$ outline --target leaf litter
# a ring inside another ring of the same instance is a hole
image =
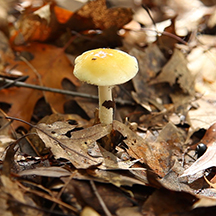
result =
[[[215,71],[215,6],[209,1],[194,0],[188,3],[174,1],[161,3],[157,2],[130,3],[128,8],[117,2],[101,0],[91,1],[80,4],[80,8],[71,11],[62,7],[60,2],[48,1],[35,6],[35,1],[26,1],[21,4],[1,4],[1,8],[5,15],[1,17],[0,34],[1,39],[0,50],[1,55],[0,74],[0,107],[1,183],[1,215],[89,215],[90,213],[98,215],[205,215],[214,215],[216,211],[215,190]],[[75,57],[85,51],[99,47],[117,48],[126,51],[138,59],[140,71],[132,81],[114,88],[114,98],[122,99],[122,104],[116,104],[114,123],[106,126],[98,123],[96,100],[80,93],[96,94],[96,88],[80,83],[72,74]],[[17,81],[28,84],[73,91],[81,94],[75,97],[16,86]],[[208,149],[197,159],[196,149],[199,144],[205,144]],[[75,1],[66,1],[68,6],[75,7]],[[19,15],[11,13],[10,9],[16,9]],[[107,142],[111,145],[111,149],[106,150]],[[12,16],[16,25],[7,18]],[[7,79],[13,80],[13,84],[7,83]],[[201,15],[205,15],[205,19],[201,19]]]

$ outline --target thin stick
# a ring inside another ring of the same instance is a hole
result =
[[[59,193],[57,194],[56,198],[60,200],[62,194],[68,186],[70,182],[73,178],[77,172],[77,170],[75,170],[70,176],[67,180],[64,185],[61,189]],[[53,204],[50,209],[50,212],[54,211],[54,207],[55,208],[57,203],[53,203]],[[76,208],[79,210],[82,210],[80,209]]]
[[[51,196],[46,193],[38,191],[28,188],[21,184],[22,183],[17,182],[20,187],[27,192],[34,194],[40,197],[56,203],[59,205],[61,205],[68,209],[69,209],[74,212],[78,213],[78,210],[74,207],[58,199],[53,196]]]
[[[15,81],[9,79],[3,78],[0,77],[0,82],[2,81],[8,83],[6,84],[11,84],[15,86],[20,87],[29,88],[43,91],[47,91],[56,93],[63,94],[80,97],[94,99],[94,100],[98,100],[98,96],[84,93],[77,92],[66,90],[53,88],[42,86],[30,84],[18,81],[13,82]],[[123,105],[134,105],[134,102],[126,100],[124,100],[120,98],[116,98],[115,101],[117,103]]]
[[[112,216],[112,215],[108,209],[106,205],[98,192],[97,189],[93,180],[90,180],[91,188],[92,186],[93,191],[98,199],[98,200],[106,215],[107,216]]]
[[[144,28],[142,28],[139,30],[133,30],[126,28],[124,28],[124,30],[129,31],[137,32],[146,31],[150,31],[154,32],[158,35],[165,35],[172,38],[181,43],[187,46],[188,46],[188,43],[176,35],[165,31],[158,31],[153,29],[142,27]]]
[[[20,56],[20,59],[28,65],[26,66],[29,66],[36,75],[39,81],[41,87],[42,85],[43,87],[43,83],[42,81],[41,74],[37,71],[36,67],[35,69],[34,67],[27,59],[22,56]],[[42,92],[45,99],[46,99],[45,93],[43,92]]]

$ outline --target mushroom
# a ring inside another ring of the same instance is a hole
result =
[[[84,52],[82,55],[78,56],[75,60],[74,75],[80,80],[88,83],[93,84],[98,86],[99,98],[99,118],[101,123],[106,124],[111,124],[113,121],[113,112],[112,87],[115,85],[125,83],[131,79],[137,74],[138,70],[138,63],[136,58],[122,51],[114,49],[105,48],[101,48]]]

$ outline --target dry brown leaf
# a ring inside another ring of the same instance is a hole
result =
[[[32,215],[42,216],[42,213],[35,209],[34,207],[36,207],[36,203],[33,200],[33,199],[26,195],[19,185],[20,184],[16,181],[12,181],[9,177],[2,175],[1,176],[1,182],[3,187],[2,188],[2,195],[5,196],[7,195],[9,197],[4,197],[7,199],[9,207],[7,208],[12,210],[14,216],[14,211],[20,212],[25,216],[34,216]],[[1,214],[3,215],[10,216],[10,212],[5,211],[4,213],[8,213],[6,214]],[[15,202],[17,204],[16,207],[14,206]],[[0,208],[0,213],[2,209],[3,208]],[[29,208],[30,205],[33,208]],[[14,204],[11,204],[11,200],[12,202]],[[2,203],[1,206],[3,206]]]
[[[10,39],[14,44],[19,45],[20,45],[28,41],[28,42],[33,41],[45,41],[50,38],[54,38],[59,35],[60,32],[56,34],[59,28],[59,23],[55,14],[54,9],[56,7],[53,2],[52,4],[51,2],[47,4],[46,4],[39,8],[30,8],[22,13],[22,15],[18,21],[17,22],[17,29],[12,30],[12,35]],[[63,9],[61,11],[61,12],[65,12],[64,13],[68,19],[68,15],[67,10]],[[60,23],[63,19],[63,13],[62,14],[58,11],[57,14],[61,14],[60,21]],[[56,10],[62,9],[58,7],[57,7]],[[70,16],[69,17],[74,13],[70,12]]]
[[[61,128],[65,128],[69,123],[59,122],[54,122],[56,123],[45,125],[47,124],[39,124],[38,127],[40,130],[36,129],[39,136],[44,143],[45,143],[46,147],[50,147],[52,151],[56,158],[64,158],[69,160],[77,169],[81,168],[84,169],[88,168],[92,166],[97,166],[101,169],[127,169],[136,162],[130,161],[122,161],[110,152],[107,151],[98,144],[96,141],[110,133],[111,125],[103,126],[101,124],[97,125],[78,131],[73,131],[68,128],[68,132],[63,133]],[[45,133],[41,132],[44,131]]]
[[[157,73],[161,70],[164,65],[166,60],[165,59],[163,55],[159,49],[156,45],[151,45],[145,49],[145,51],[134,48],[132,48],[129,52],[129,53],[137,58],[139,63],[139,72],[133,79],[134,88],[135,88],[137,96],[139,100],[139,102],[145,109],[147,106],[146,102],[152,102],[152,100],[154,100],[156,105],[157,103],[155,100],[155,94],[154,89],[149,86],[148,82],[153,78],[155,77]]]
[[[25,198],[23,193],[16,182],[10,181],[12,180],[8,177],[3,175],[1,175],[1,181],[4,187],[5,192],[9,194],[16,200],[22,203],[26,204],[27,202]]]
[[[174,154],[178,154],[181,155],[180,153],[182,148],[182,144],[184,143],[185,136],[182,131],[178,129],[175,125],[170,122],[163,127],[163,128],[160,132],[155,142],[152,142],[148,143],[154,153],[154,155],[158,160],[159,161],[161,166],[166,174],[169,173],[172,167],[174,162],[172,158]]]
[[[208,129],[210,125],[214,124],[216,120],[215,111],[216,106],[212,103],[211,102],[201,98],[202,99],[200,99],[196,101],[197,106],[196,110],[195,108],[189,110],[187,118],[191,128],[191,130],[196,131],[197,131],[201,128]]]

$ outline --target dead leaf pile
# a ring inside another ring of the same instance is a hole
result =
[[[185,215],[189,216],[202,215],[216,215],[216,186],[215,153],[216,149],[215,68],[215,29],[216,25],[215,6],[210,0],[174,1],[127,1],[127,9],[121,2],[101,0],[75,1],[64,1],[32,1],[26,0],[7,3],[0,0],[0,59],[0,174],[0,215],[110,215]],[[97,87],[82,83],[73,76],[74,59],[84,51],[104,47],[115,48],[125,51],[138,59],[139,71],[132,81],[113,88],[113,96],[116,101],[115,119],[111,125],[100,124],[98,120]],[[204,151],[201,146],[206,147]]]

